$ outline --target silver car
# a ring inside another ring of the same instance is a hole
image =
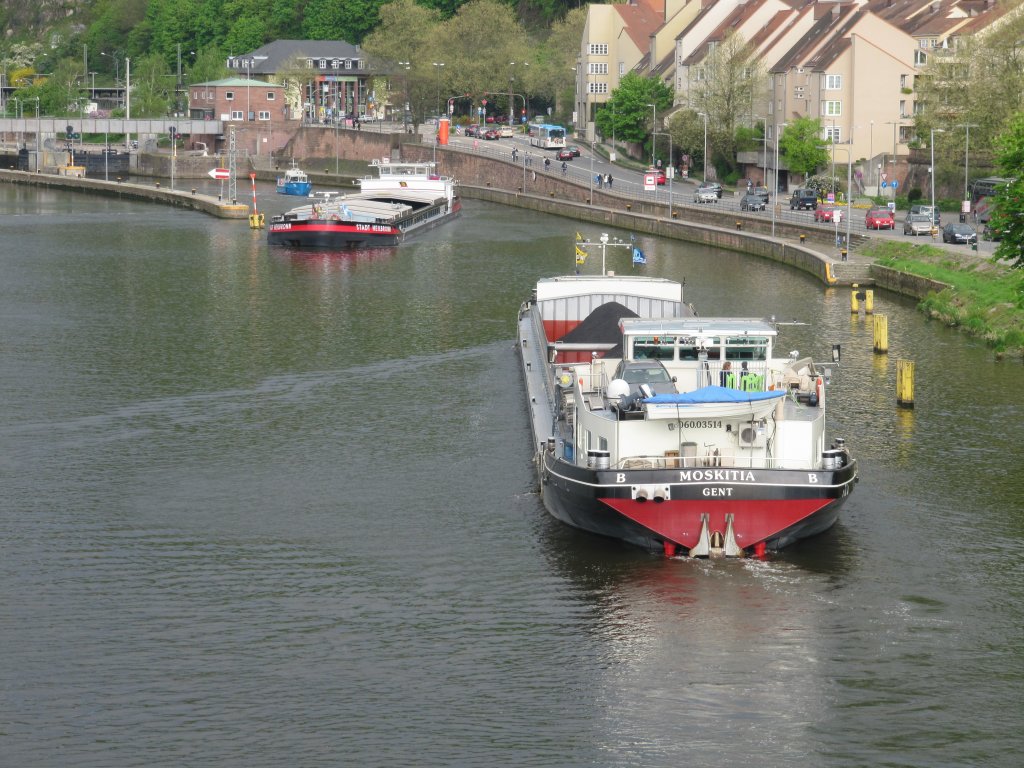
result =
[[[694,202],[699,203],[717,203],[719,199],[717,193],[713,188],[707,187],[701,187],[696,190],[694,196]]]
[[[909,213],[904,220],[903,231],[905,235],[927,235],[931,234],[932,226],[932,217],[926,213]]]

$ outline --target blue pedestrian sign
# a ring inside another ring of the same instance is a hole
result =
[[[894,179],[892,183],[892,186],[895,190],[898,186],[898,181]]]
[[[882,181],[880,185],[883,189],[888,187],[888,182],[886,181]]]

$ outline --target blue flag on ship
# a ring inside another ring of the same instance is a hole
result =
[[[639,248],[634,246],[633,251],[632,258],[633,264],[646,264],[646,259],[644,254]]]

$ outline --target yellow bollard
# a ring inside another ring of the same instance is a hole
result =
[[[886,354],[888,350],[887,316],[882,314],[874,316],[873,326],[874,348],[874,352],[880,354]]]
[[[865,314],[873,314],[873,290],[867,289],[865,292]]]
[[[897,404],[901,407],[914,408],[914,365],[913,361],[905,360],[897,360]]]
[[[850,297],[851,305],[851,313],[859,314],[858,288],[858,284],[851,285],[852,289]]]

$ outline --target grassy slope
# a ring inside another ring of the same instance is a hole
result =
[[[954,252],[927,245],[918,245],[902,242],[877,242],[868,247],[863,253],[875,259],[878,264],[905,272],[930,278],[948,284],[952,288],[928,296],[919,306],[932,317],[986,340],[1000,355],[1007,352],[1024,352],[1024,270],[1010,268],[1004,264],[980,258],[975,254]]]

